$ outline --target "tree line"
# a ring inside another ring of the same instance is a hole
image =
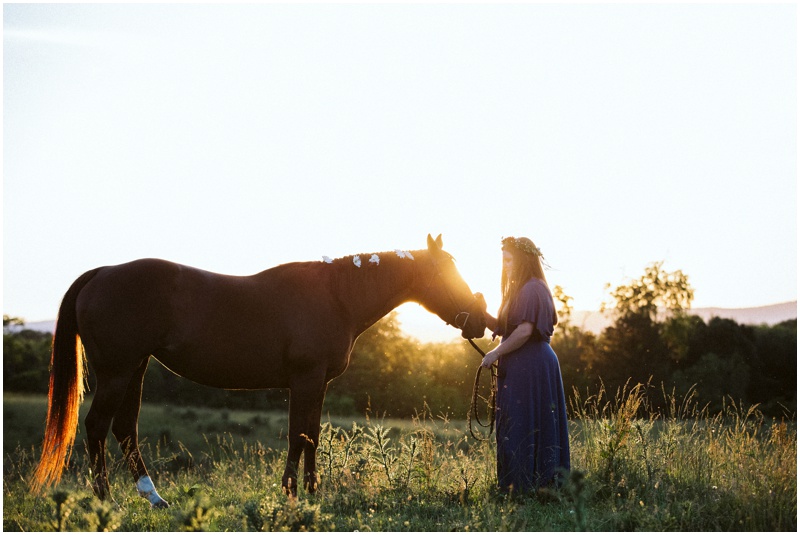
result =
[[[613,392],[629,383],[633,385],[640,383],[682,396],[693,390],[697,401],[715,411],[721,409],[725,397],[738,403],[759,404],[759,409],[766,415],[795,417],[797,391],[797,319],[790,320],[774,325],[742,325],[733,320],[715,317],[706,322],[689,311],[693,293],[687,276],[680,271],[666,272],[662,263],[654,263],[647,267],[643,276],[611,291],[611,303],[605,305],[613,316],[614,322],[598,335],[580,330],[570,324],[570,299],[557,287],[553,294],[561,306],[560,315],[564,321],[558,327],[553,345],[559,357],[565,384],[583,391],[596,392],[601,379],[608,391]],[[649,396],[657,407],[659,396]]]
[[[794,418],[796,409],[797,319],[770,326],[741,325],[730,319],[713,318],[707,322],[691,313],[692,290],[686,275],[679,271],[665,272],[662,262],[648,265],[643,276],[611,290],[606,312],[613,315],[613,323],[598,335],[572,325],[570,299],[559,286],[552,290],[559,309],[559,322],[551,343],[559,358],[567,396],[577,389],[584,398],[599,391],[601,383],[609,393],[641,382],[655,391],[649,397],[656,407],[662,391],[682,397],[692,391],[696,401],[713,411],[719,409],[727,396],[737,403],[756,404],[765,415]],[[467,414],[480,355],[464,340],[445,343],[423,343],[403,333],[396,312],[392,312],[358,337],[347,371],[329,384],[324,411],[331,414],[409,417],[423,410],[460,419]],[[285,409],[288,405],[288,391],[275,389],[258,392],[228,391],[205,387],[176,376],[153,359],[145,378],[143,397],[145,402],[255,409]],[[51,334],[24,329],[4,330],[4,392],[48,392]],[[486,351],[498,342],[485,338],[478,343]],[[4,316],[4,327],[21,320]],[[488,381],[484,378],[482,385],[484,395]],[[90,370],[89,386],[94,385]]]

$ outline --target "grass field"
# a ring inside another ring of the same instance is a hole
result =
[[[765,420],[756,409],[729,402],[721,414],[709,415],[688,401],[670,397],[670,408],[661,414],[648,414],[645,388],[637,387],[608,400],[603,392],[581,400],[577,395],[571,400],[573,419],[571,423],[572,474],[564,488],[545,497],[506,497],[495,494],[494,444],[468,438],[463,418],[449,419],[424,413],[412,420],[351,419],[325,418],[317,457],[323,483],[317,495],[289,499],[280,490],[288,427],[287,414],[144,405],[140,420],[143,451],[160,494],[173,505],[169,510],[150,510],[148,503],[138,497],[113,439],[109,440],[113,503],[101,503],[91,496],[83,447],[79,445],[60,485],[43,496],[31,496],[26,483],[35,463],[46,409],[44,397],[4,394],[3,531],[57,530],[160,531],[197,530],[230,531],[495,531],[634,530],[657,531],[797,531],[796,422]]]

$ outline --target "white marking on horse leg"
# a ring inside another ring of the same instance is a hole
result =
[[[369,261],[370,263],[374,263],[377,265],[379,265],[380,261],[380,259],[378,255],[377,254],[373,254],[370,259]]]
[[[139,495],[149,501],[152,507],[164,507],[168,506],[167,502],[158,494],[150,477],[148,476],[142,476],[136,483],[136,487]]]
[[[356,267],[360,268],[361,266],[361,260],[360,256],[357,255],[353,257],[353,262]]]

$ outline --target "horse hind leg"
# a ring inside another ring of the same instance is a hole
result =
[[[165,508],[170,506],[157,492],[147,470],[139,448],[138,437],[138,421],[141,404],[141,398],[143,381],[149,360],[149,358],[144,359],[129,383],[122,402],[114,416],[111,428],[114,436],[119,443],[124,455],[129,469],[135,482],[138,494],[148,500],[153,508]]]
[[[122,402],[130,380],[130,375],[109,375],[98,373],[96,391],[89,411],[85,419],[85,423],[87,434],[87,445],[93,479],[92,484],[93,490],[96,496],[103,500],[110,498],[108,476],[106,464],[106,439],[114,415]]]

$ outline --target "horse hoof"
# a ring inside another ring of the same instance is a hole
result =
[[[162,499],[152,504],[151,505],[151,509],[166,509],[170,507],[169,503]]]

